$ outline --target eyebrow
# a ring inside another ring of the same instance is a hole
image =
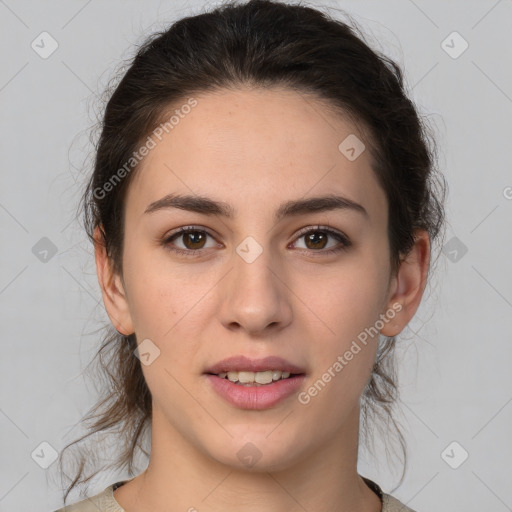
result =
[[[328,195],[304,199],[292,200],[286,202],[280,205],[274,216],[274,222],[278,222],[284,218],[289,217],[318,212],[338,210],[347,210],[357,212],[361,214],[368,220],[369,216],[366,210],[362,205],[342,196],[334,195]],[[149,204],[144,213],[147,214],[166,209],[174,208],[181,209],[206,215],[219,215],[228,219],[232,219],[237,211],[230,204],[203,196],[193,195],[169,194]]]

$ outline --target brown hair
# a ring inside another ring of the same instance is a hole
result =
[[[108,100],[101,123],[101,134],[96,148],[94,169],[79,205],[89,239],[93,242],[94,228],[100,227],[108,255],[116,272],[122,276],[123,226],[126,191],[136,171],[137,165],[105,193],[105,184],[112,181],[147,137],[168,115],[171,106],[195,94],[225,88],[283,86],[301,93],[313,95],[335,111],[350,118],[364,133],[373,158],[373,169],[388,198],[390,258],[394,272],[398,269],[401,257],[407,254],[414,244],[414,234],[417,229],[427,230],[432,243],[441,234],[444,221],[445,181],[437,171],[435,141],[405,91],[401,69],[395,62],[370,47],[354,21],[352,27],[316,9],[267,0],[251,0],[246,3],[230,2],[204,13],[180,19],[164,31],[153,34],[142,45]],[[99,364],[102,396],[82,422],[92,421],[88,433],[64,447],[59,460],[62,474],[64,450],[96,433],[116,433],[119,456],[110,464],[86,476],[87,454],[81,450],[75,475],[65,493],[64,502],[75,485],[87,482],[102,469],[127,467],[132,476],[136,449],[149,456],[142,443],[151,423],[151,395],[144,378],[139,359],[133,356],[137,343],[135,335],[124,336],[108,326],[101,346],[95,356]],[[393,353],[395,337],[381,340],[373,371],[361,399],[362,431],[367,433],[371,417],[385,419],[395,427],[406,460],[404,439],[391,412],[398,397]]]

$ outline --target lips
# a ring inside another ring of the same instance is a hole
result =
[[[270,370],[278,370],[282,372],[289,372],[296,375],[306,374],[305,369],[282,358],[277,356],[270,356],[259,359],[251,359],[242,355],[236,355],[220,361],[206,369],[204,373],[208,374],[217,375],[224,372],[236,371],[259,372]]]
[[[276,407],[288,399],[288,404],[295,403],[289,401],[293,395],[299,392],[302,388],[306,379],[305,375],[295,375],[283,380],[276,381],[269,384],[259,386],[253,385],[246,386],[231,382],[216,375],[206,374],[205,377],[209,387],[220,397],[227,403],[239,409],[254,410],[262,410]]]

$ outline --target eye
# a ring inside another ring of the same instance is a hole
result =
[[[163,240],[163,245],[169,250],[182,255],[192,257],[196,256],[201,250],[206,248],[205,244],[207,237],[213,238],[209,233],[202,229],[197,228],[193,226],[180,227],[178,230]],[[184,248],[176,247],[173,240],[181,240]],[[214,244],[209,247],[213,247],[220,244]]]
[[[345,250],[352,245],[352,243],[347,236],[342,233],[325,226],[317,226],[313,228],[306,228],[299,233],[297,240],[304,239],[305,246],[304,250],[315,252],[322,254],[330,254]],[[339,242],[327,249],[329,239]]]

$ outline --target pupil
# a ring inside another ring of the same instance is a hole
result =
[[[305,238],[309,242],[313,242],[314,247],[312,248],[321,248],[325,247],[325,243],[326,239],[325,233],[321,232],[314,232],[316,233],[312,233]],[[321,240],[319,241],[316,239],[320,238]],[[318,247],[318,244],[320,244],[320,247]],[[323,244],[321,243],[324,242]]]
[[[185,235],[188,240],[196,238],[196,240],[192,241],[192,245],[199,243],[200,243],[205,240],[201,240],[201,238],[204,238],[202,233],[196,232],[192,232],[190,233],[186,233]],[[190,247],[188,248],[193,248],[197,249],[197,247]],[[188,245],[187,242],[185,245],[189,246]]]

